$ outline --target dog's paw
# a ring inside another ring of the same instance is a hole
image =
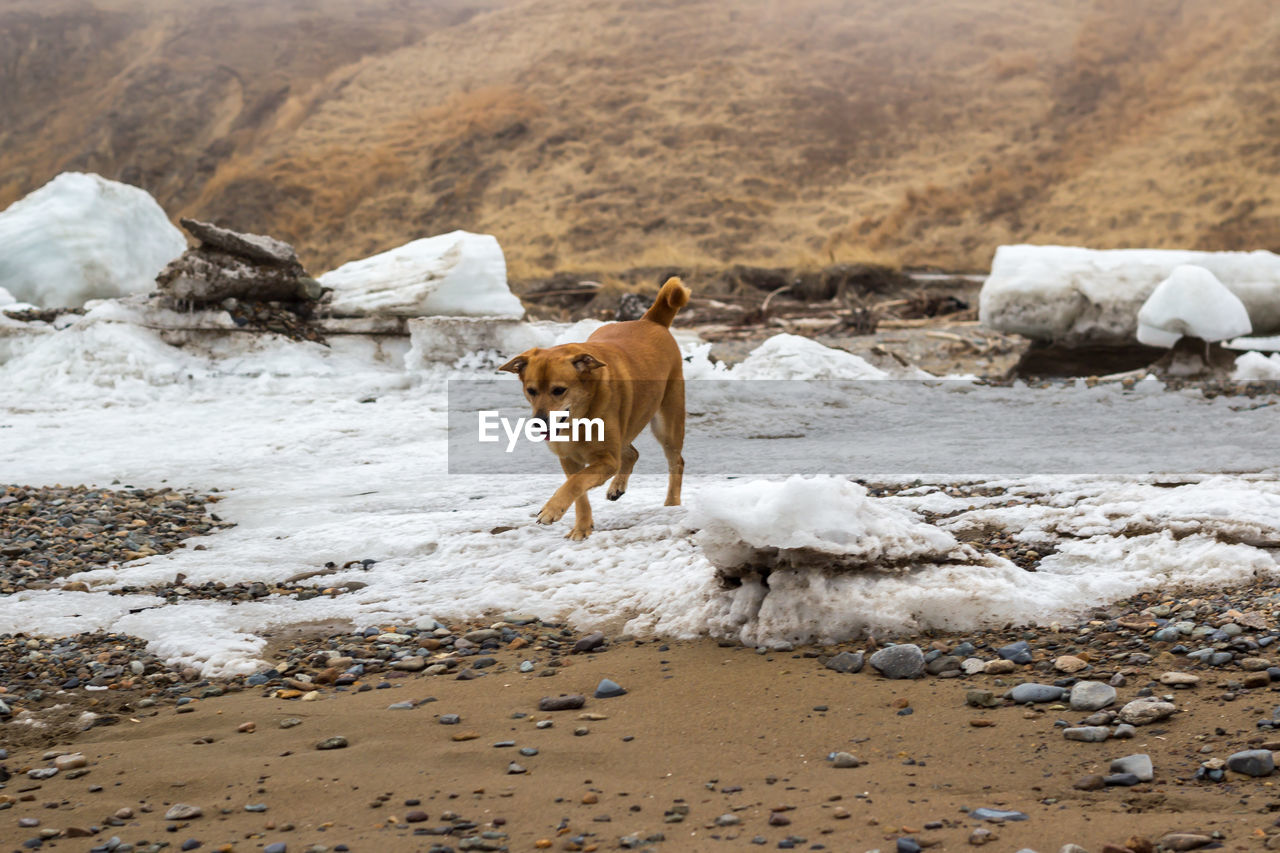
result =
[[[611,501],[616,501],[626,493],[624,489],[611,488],[606,495],[607,499]]]
[[[580,528],[575,526],[564,538],[574,541],[582,541],[589,537],[593,531],[593,527]]]
[[[562,508],[553,506],[549,501],[537,515],[537,523],[546,525],[551,524],[561,519],[567,510],[567,506]]]

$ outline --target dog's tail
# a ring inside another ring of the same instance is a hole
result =
[[[669,327],[680,309],[689,303],[691,294],[680,278],[673,276],[666,281],[660,290],[652,306],[642,318]]]

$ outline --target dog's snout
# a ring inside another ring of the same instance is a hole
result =
[[[550,428],[548,412],[544,411],[536,411],[531,421],[531,427],[541,433],[545,438]]]

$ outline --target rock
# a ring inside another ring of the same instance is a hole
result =
[[[1150,697],[1144,697],[1127,703],[1120,711],[1119,719],[1123,722],[1137,726],[1146,725],[1166,719],[1175,713],[1177,709],[1173,704]]]
[[[984,663],[983,673],[987,674],[998,675],[1009,674],[1016,671],[1018,665],[1009,660],[1000,659]]]
[[[992,708],[1001,705],[1000,700],[996,698],[993,692],[989,690],[971,690],[966,692],[966,704],[972,707],[983,708]]]
[[[1135,775],[1131,773],[1125,773],[1121,774],[1112,774],[1104,777],[1104,785],[1109,787],[1114,786],[1119,786],[1130,787],[1141,783],[1141,780]]]
[[[1199,849],[1213,844],[1214,840],[1211,836],[1194,833],[1172,833],[1162,837],[1159,843],[1162,848],[1171,851],[1189,851]]]
[[[967,675],[974,675],[985,671],[986,662],[977,657],[971,657],[963,660],[961,664],[961,670]]]
[[[63,771],[73,770],[87,766],[88,762],[87,758],[83,754],[77,753],[57,756],[54,760],[54,765],[58,770]]]
[[[409,656],[398,660],[392,664],[392,669],[404,671],[415,672],[423,670],[427,665],[426,660],[420,656]]]
[[[1057,658],[1054,662],[1054,668],[1061,672],[1068,673],[1074,673],[1084,669],[1090,666],[1088,662],[1078,657],[1070,655],[1064,655]]]
[[[1112,732],[1112,739],[1130,739],[1136,736],[1136,731],[1135,727],[1129,724],[1121,724],[1116,726]]]
[[[426,811],[415,809],[406,813],[404,818],[407,823],[417,823],[424,822],[430,818]]]
[[[998,836],[990,830],[984,827],[978,827],[971,832],[966,842],[972,846],[982,846],[993,841],[998,840]]]
[[[543,697],[539,702],[539,710],[546,712],[553,711],[574,710],[582,708],[585,703],[585,696],[578,694],[571,694],[552,697]]]
[[[1064,688],[1048,685],[1028,682],[1016,686],[1006,694],[1006,697],[1018,703],[1039,703],[1059,701],[1066,692]]]
[[[574,644],[572,651],[575,653],[585,653],[597,650],[603,646],[606,638],[603,633],[595,632],[579,639]]]
[[[1270,776],[1275,769],[1274,755],[1270,750],[1256,749],[1238,752],[1228,757],[1226,767],[1235,772],[1254,777]]]
[[[1028,816],[1024,813],[1017,811],[994,809],[982,807],[971,810],[968,816],[974,819],[993,822],[1016,821],[1021,821],[1028,820]]]
[[[1112,760],[1110,764],[1110,772],[1121,774],[1134,774],[1140,781],[1149,782],[1153,780],[1153,762],[1148,754],[1135,754]]]
[[[183,307],[190,304],[219,307],[227,300],[258,302],[278,302],[311,306],[324,294],[321,285],[308,276],[290,245],[266,236],[240,233],[196,220],[181,219],[180,224],[201,241],[201,245],[187,251],[167,265],[156,278],[157,287],[171,307]]]
[[[277,842],[265,846],[263,849],[263,853],[287,853],[287,848],[285,843],[281,842]]]
[[[922,650],[915,644],[900,644],[887,647],[876,652],[869,659],[870,665],[885,677],[892,679],[908,679],[921,677],[925,670],[924,656]]]
[[[1101,742],[1107,740],[1110,735],[1110,731],[1106,727],[1092,726],[1076,727],[1062,729],[1064,738],[1068,740],[1084,742]]]
[[[1259,657],[1245,657],[1238,663],[1243,670],[1250,672],[1262,672],[1268,669],[1272,664],[1268,659]]]
[[[842,752],[836,752],[833,758],[833,766],[837,768],[852,768],[857,767],[864,763],[854,755],[850,753],[841,751]]]
[[[181,803],[177,803],[170,807],[166,812],[164,816],[165,820],[175,821],[190,820],[203,816],[203,811],[201,807]]]
[[[1073,785],[1075,789],[1087,791],[1099,790],[1106,786],[1103,776],[1096,774],[1091,774],[1083,777],[1076,781]]]
[[[1118,693],[1115,688],[1102,682],[1094,681],[1081,681],[1072,686],[1069,701],[1071,709],[1077,711],[1096,711],[1115,702]]]
[[[715,819],[715,824],[718,826],[732,826],[741,824],[741,819],[735,814],[731,813],[727,813],[719,816]]]
[[[317,743],[316,750],[330,750],[347,748],[349,744],[346,738],[342,736],[334,736]]]
[[[607,678],[600,681],[593,695],[596,698],[611,698],[625,695],[627,691],[615,682]]]
[[[942,655],[926,662],[925,668],[927,673],[931,675],[941,675],[945,673],[957,673],[961,672],[962,659],[952,655]]]
[[[1028,641],[1023,640],[1005,646],[997,650],[998,656],[1002,659],[1007,660],[1019,665],[1024,665],[1032,662],[1032,654]]]
[[[1162,674],[1159,678],[1159,683],[1169,686],[1185,688],[1197,686],[1201,680],[1200,676],[1189,673],[1177,672],[1167,672]]]
[[[864,665],[864,652],[842,652],[826,660],[825,667],[843,673],[857,673],[861,671]]]
[[[1078,845],[1071,843],[1063,845],[1060,849],[1058,853],[1090,853],[1086,849]]]

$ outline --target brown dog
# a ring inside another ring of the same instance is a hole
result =
[[[608,324],[596,330],[585,343],[528,350],[499,368],[519,375],[536,420],[549,425],[552,412],[567,412],[572,419],[600,419],[604,425],[602,441],[597,433],[590,439],[550,442],[551,450],[558,456],[567,479],[542,508],[536,519],[542,525],[559,520],[573,503],[576,522],[566,538],[584,540],[594,529],[587,491],[613,478],[606,497],[613,501],[622,496],[639,453],[631,443],[648,423],[666,455],[669,477],[665,506],[679,505],[684,464],[682,455],[685,421],[685,403],[681,353],[669,329],[677,312],[689,302],[690,291],[674,276],[663,285],[653,305],[640,320]]]

